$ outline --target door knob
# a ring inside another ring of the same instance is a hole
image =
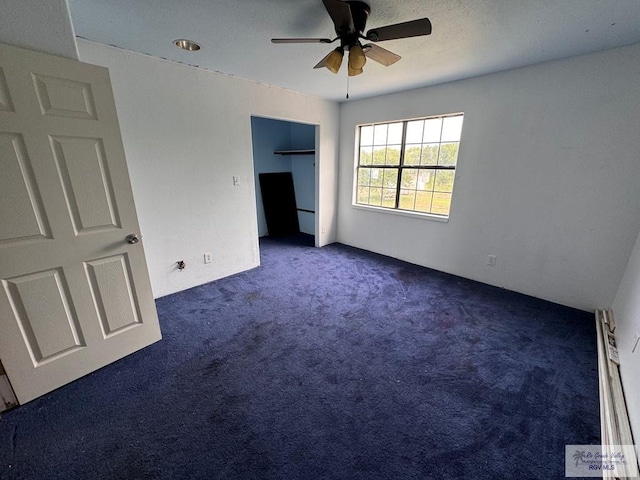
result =
[[[136,234],[128,234],[126,238],[127,243],[131,244],[135,244],[139,243],[140,239],[140,235]]]

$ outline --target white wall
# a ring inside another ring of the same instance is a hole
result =
[[[634,336],[640,333],[640,235],[639,235],[628,263],[626,271],[617,293],[613,306],[617,327],[615,335],[620,357],[621,364],[620,368],[630,420],[637,447],[640,451],[640,344],[632,354]],[[640,154],[636,159],[640,162]]]
[[[194,68],[86,41],[78,40],[81,61],[109,67],[118,115],[154,293],[156,298],[257,266],[259,262],[256,208],[252,158],[251,115],[285,119],[320,125],[318,143],[320,195],[320,221],[326,230],[319,238],[319,245],[331,243],[336,237],[337,147],[338,105],[318,98]],[[203,264],[203,252],[213,251],[213,264]],[[184,260],[188,266],[180,273],[176,268],[177,260]],[[235,188],[231,179],[235,174],[241,178],[241,185]]]
[[[640,45],[627,47],[442,85],[341,104],[338,241],[447,272],[574,307],[588,310],[611,305],[640,227],[640,162],[637,155],[640,150]],[[352,206],[352,190],[356,125],[439,114],[464,111],[465,116],[450,219],[447,223],[363,210]],[[488,253],[498,255],[495,267],[486,265]]]
[[[75,37],[69,11],[67,0],[3,0],[0,9],[0,43],[47,53],[77,60],[78,54]]]

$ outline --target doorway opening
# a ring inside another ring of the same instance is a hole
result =
[[[286,241],[292,241],[311,246],[317,246],[317,181],[316,125],[252,116],[251,123],[256,204],[259,237],[277,238]]]

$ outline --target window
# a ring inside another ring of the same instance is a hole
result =
[[[419,212],[448,217],[450,208],[463,119],[463,114],[453,114],[414,120],[360,126],[358,164],[357,169],[356,204],[406,211]]]

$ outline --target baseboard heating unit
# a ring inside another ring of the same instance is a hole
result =
[[[603,478],[610,479],[638,478],[638,462],[626,406],[624,394],[619,371],[619,359],[615,339],[615,322],[612,310],[596,310],[595,315],[596,319],[599,380],[600,413],[601,421],[601,442],[604,450],[618,449],[618,445],[623,449],[626,462],[618,466],[612,471],[602,470]]]

